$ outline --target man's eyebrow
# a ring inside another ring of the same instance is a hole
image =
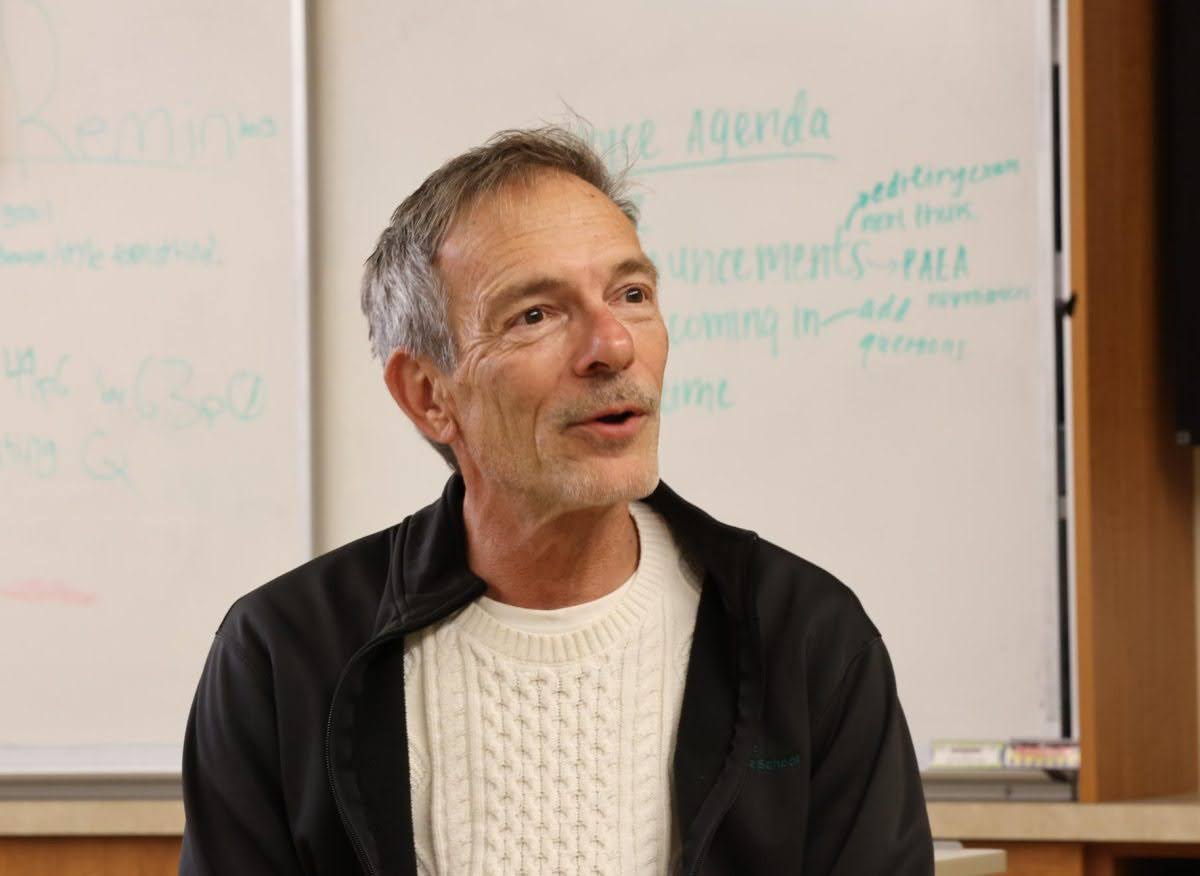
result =
[[[505,309],[509,305],[525,298],[537,296],[562,289],[570,285],[568,281],[551,276],[538,276],[502,289],[490,297],[485,306],[485,314],[490,317]],[[611,277],[615,279],[632,274],[647,274],[655,284],[658,280],[658,271],[654,264],[646,257],[631,257],[620,262],[611,270]]]
[[[614,278],[631,274],[642,273],[649,275],[652,281],[657,283],[659,277],[656,266],[647,257],[634,257],[622,261],[613,269],[612,274]]]
[[[569,284],[563,280],[550,276],[541,276],[503,288],[489,298],[484,307],[485,314],[490,317],[495,315],[505,309],[512,303],[529,297],[533,297],[564,288]]]

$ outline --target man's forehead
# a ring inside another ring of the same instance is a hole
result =
[[[554,227],[563,221],[606,218],[622,220],[632,228],[632,223],[606,195],[583,179],[560,171],[544,171],[527,178],[508,181],[496,189],[480,194],[467,203],[448,230],[443,244],[461,248],[468,238],[488,237],[493,238],[526,233],[539,227]]]
[[[488,194],[471,205],[453,224],[438,251],[438,265],[474,286],[482,276],[546,271],[546,258],[586,255],[595,268],[615,270],[618,263],[644,257],[634,224],[609,198],[582,179],[561,173],[541,176],[527,184]],[[549,254],[541,247],[542,242],[553,247]],[[579,237],[570,237],[575,228],[583,232]]]

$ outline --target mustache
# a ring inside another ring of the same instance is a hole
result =
[[[585,397],[571,402],[555,412],[554,420],[564,427],[580,422],[590,416],[598,409],[619,406],[639,408],[648,415],[657,413],[660,403],[659,395],[628,379],[615,378],[612,382],[600,385]]]

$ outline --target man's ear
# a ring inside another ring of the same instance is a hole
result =
[[[398,348],[390,354],[384,370],[384,380],[394,400],[424,436],[438,443],[450,445],[457,437],[458,433],[456,422],[447,404],[448,394],[442,384],[446,377],[426,360],[415,358]]]

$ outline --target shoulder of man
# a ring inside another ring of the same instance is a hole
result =
[[[299,873],[308,869],[299,858],[303,846],[311,854],[340,856],[336,872],[349,872],[342,864],[355,858],[337,823],[328,791],[323,735],[332,694],[344,662],[371,636],[386,585],[392,548],[403,524],[363,537],[317,557],[281,575],[234,601],[215,634],[189,713],[183,751],[183,792],[187,821],[179,865],[180,874]]]
[[[752,779],[743,793],[758,830],[766,814],[779,808],[777,799],[790,790],[807,815],[801,852],[804,872],[933,874],[932,839],[913,742],[898,696],[896,679],[886,644],[855,593],[829,572],[770,543],[762,541],[755,555],[754,592],[760,631],[765,681],[760,742],[750,762]]]
[[[765,642],[780,636],[805,642],[831,661],[846,662],[865,646],[880,636],[880,632],[870,618],[857,594],[837,577],[814,563],[764,539],[758,539],[751,571],[760,628]]]
[[[766,668],[770,676],[797,681],[796,672],[804,678],[810,705],[816,712],[834,692],[852,663],[882,637],[880,632],[866,612],[861,601],[851,588],[825,569],[760,537],[751,565],[752,584]]]
[[[237,599],[227,611],[215,634],[241,655],[243,660],[263,669],[285,655],[303,653],[307,663],[324,658],[344,662],[372,633],[385,592],[395,540],[403,526],[403,522],[343,544],[282,574]]]
[[[813,659],[819,660],[818,668],[826,668],[833,672],[845,667],[866,647],[881,638],[854,591],[825,569],[757,535],[745,571],[748,578],[746,593],[751,593],[766,661],[781,660],[794,670],[797,659],[810,666]],[[726,566],[723,560],[723,549],[751,535],[750,531],[723,522],[683,499],[662,481],[646,501],[672,525],[699,576],[705,565]]]

